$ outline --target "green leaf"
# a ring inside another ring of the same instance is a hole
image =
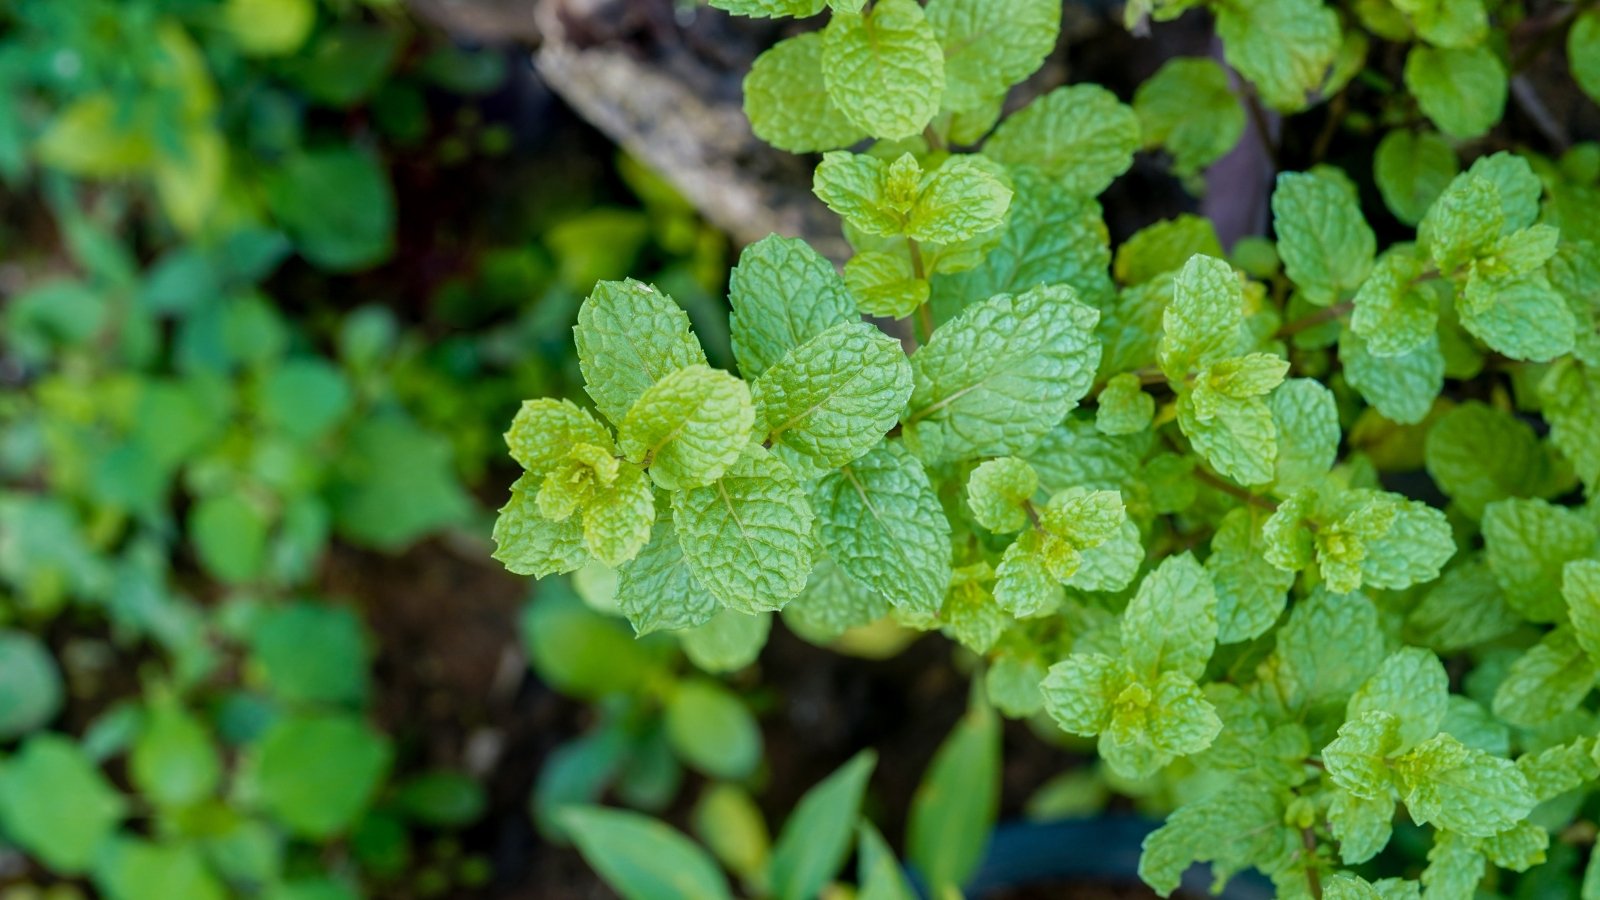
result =
[[[1585,93],[1595,102],[1600,103],[1600,14],[1592,9],[1579,15],[1574,21],[1567,34],[1567,54],[1573,77]]]
[[[1457,651],[1504,636],[1522,623],[1521,617],[1507,605],[1498,582],[1481,557],[1475,557],[1452,567],[1434,584],[1430,585],[1421,602],[1412,611],[1406,625],[1409,638],[1441,653]]]
[[[1333,835],[1339,843],[1340,858],[1348,865],[1357,865],[1370,859],[1387,846],[1391,839],[1395,803],[1393,798],[1387,795],[1377,799],[1362,798],[1343,790],[1335,790],[1328,809],[1327,818]]]
[[[1017,295],[1001,294],[974,305],[936,330],[934,336],[911,359],[915,385],[904,422],[908,444],[925,460],[935,462],[1014,454],[1025,451],[1064,417],[1089,390],[1098,361],[1098,344],[1091,334],[1099,313],[1077,301],[1076,292],[1063,285],[1047,285]]]
[[[1332,392],[1315,380],[1304,378],[1286,380],[1267,397],[1277,438],[1274,490],[1281,495],[1291,493],[1300,486],[1316,482],[1330,470],[1336,460],[1341,434],[1335,397]]]
[[[511,455],[531,476],[535,485],[567,457],[573,445],[583,443],[604,448],[612,447],[611,434],[589,412],[578,407],[570,401],[551,398],[524,401],[505,436]]]
[[[1481,518],[1488,503],[1513,497],[1547,497],[1562,490],[1562,475],[1527,424],[1502,411],[1473,400],[1456,407],[1436,421],[1428,432],[1424,455],[1429,476],[1472,518]]]
[[[1393,520],[1383,534],[1366,542],[1361,567],[1362,584],[1369,587],[1397,590],[1433,581],[1456,550],[1450,525],[1443,512],[1420,501],[1404,500],[1389,493],[1384,501],[1393,508]]]
[[[476,822],[483,814],[487,802],[483,786],[462,771],[436,770],[413,776],[397,788],[395,801],[407,818],[425,825],[441,828],[461,828]]]
[[[154,702],[147,710],[142,728],[129,756],[129,775],[141,794],[159,806],[168,808],[188,806],[211,797],[221,781],[223,764],[204,724],[169,699]]]
[[[978,867],[999,810],[1001,750],[1000,719],[979,700],[973,704],[937,750],[913,798],[907,830],[907,854],[934,892],[963,885]]]
[[[983,157],[955,155],[947,158],[936,168],[924,174],[919,181],[916,199],[907,217],[905,234],[913,240],[930,243],[951,244],[967,240],[991,231],[1003,224],[1013,194]]]
[[[1559,507],[1538,499],[1508,499],[1487,504],[1482,522],[1483,534],[1489,566],[1505,591],[1507,603],[1527,617],[1537,622],[1558,622],[1565,616],[1565,606],[1560,597],[1561,569],[1570,560],[1591,556],[1596,552],[1600,531],[1593,523],[1569,508]]]
[[[1562,583],[1562,594],[1567,603],[1568,613],[1577,641],[1595,664],[1600,666],[1600,560],[1572,560],[1563,566]]]
[[[613,423],[621,423],[632,405],[655,383],[675,371],[706,363],[704,352],[690,330],[689,316],[673,299],[652,286],[629,279],[621,282],[610,281],[598,283],[580,308],[574,335],[586,389],[602,413]]]
[[[1547,724],[1581,705],[1594,686],[1597,674],[1596,666],[1577,639],[1573,629],[1563,626],[1545,634],[1540,642],[1527,650],[1512,664],[1497,688],[1493,702],[1493,712],[1508,723],[1523,727],[1534,727]]]
[[[790,17],[795,18],[805,18],[816,15],[824,8],[825,0],[709,0],[709,5],[740,16],[768,18]]]
[[[560,819],[587,862],[597,870],[609,885],[627,900],[732,900],[724,877],[710,856],[672,827],[638,813],[595,806],[577,806],[562,811]]]
[[[1272,701],[1291,713],[1298,714],[1313,709],[1335,705],[1342,708],[1351,694],[1377,669],[1385,654],[1377,613],[1371,601],[1359,594],[1333,594],[1321,588],[1292,608],[1286,623],[1277,630],[1273,652],[1258,668],[1257,675],[1268,688]]]
[[[1462,140],[1480,136],[1489,130],[1502,117],[1508,90],[1507,72],[1493,50],[1486,46],[1447,48],[1416,45],[1408,53],[1404,70],[1404,83],[1426,116],[1447,135]]]
[[[640,690],[657,672],[659,660],[653,651],[661,645],[636,640],[615,618],[595,612],[579,599],[563,579],[542,585],[536,600],[527,606],[520,621],[523,644],[533,668],[541,680],[565,694],[591,700],[614,694]]]
[[[1399,719],[1394,713],[1378,709],[1370,709],[1351,717],[1340,726],[1337,737],[1323,749],[1321,756],[1331,780],[1342,789],[1358,797],[1370,800],[1390,799],[1396,789],[1390,759],[1400,750]]]
[[[1245,129],[1246,112],[1238,97],[1232,92],[1227,73],[1216,61],[1203,57],[1182,57],[1169,60],[1138,88],[1134,95],[1133,108],[1140,122],[1145,150],[1163,146],[1173,158],[1173,171],[1181,178],[1193,177],[1224,156],[1237,144]]]
[[[814,193],[852,226],[869,234],[884,236],[900,235],[931,244],[954,244],[993,230],[1003,223],[1012,194],[989,161],[973,156],[950,156],[933,169],[925,172],[912,154],[906,152],[890,163],[870,155],[836,151],[825,154],[814,178]]]
[[[859,898],[863,900],[914,900],[918,896],[906,881],[899,862],[883,838],[870,822],[863,820],[859,827],[859,838],[857,847]]]
[[[1016,457],[1001,457],[986,461],[972,471],[966,486],[967,503],[976,521],[985,528],[999,534],[1018,532],[1028,524],[1027,505],[1039,489],[1038,475],[1026,461]]]
[[[978,0],[930,0],[925,9],[927,20],[943,51],[945,83],[942,101],[944,109],[961,112],[981,107],[1036,71],[1056,45],[1062,9],[1054,0],[1023,0],[1004,4]]]
[[[1308,302],[1325,307],[1354,292],[1368,278],[1376,248],[1376,237],[1362,216],[1357,197],[1339,182],[1310,173],[1280,173],[1271,200],[1274,228],[1278,237],[1277,249],[1287,274]]]
[[[1040,686],[1046,710],[1059,727],[1070,733],[1088,737],[1096,735],[1109,724],[1113,706],[1124,688],[1134,677],[1122,661],[1097,653],[1075,653],[1051,666]]]
[[[707,785],[701,793],[691,816],[694,832],[712,851],[724,865],[747,881],[756,882],[763,876],[770,857],[770,836],[760,809],[750,795],[741,786],[725,783]]]
[[[1181,214],[1171,219],[1160,220],[1137,231],[1117,248],[1113,269],[1117,281],[1126,285],[1138,285],[1153,281],[1160,275],[1178,272],[1195,255],[1221,258],[1225,255],[1210,219],[1190,214]]]
[[[830,557],[849,577],[903,609],[933,614],[942,602],[951,574],[949,523],[921,463],[898,442],[883,444],[850,465],[824,476],[814,488],[813,503],[818,512],[820,538]]]
[[[1265,515],[1253,505],[1243,505],[1225,515],[1211,541],[1211,551],[1205,562],[1205,568],[1212,581],[1217,598],[1218,642],[1233,643],[1251,639],[1263,634],[1275,623],[1285,607],[1288,590],[1294,581],[1294,574],[1278,568],[1265,560],[1262,526]]]
[[[0,740],[8,741],[26,734],[46,724],[60,712],[64,698],[62,677],[54,659],[45,645],[29,633],[10,629],[0,629]]]
[[[618,446],[628,461],[647,466],[652,481],[668,490],[682,490],[711,484],[736,462],[751,438],[755,415],[749,387],[730,374],[699,364],[667,374],[648,387],[629,409],[618,431]]]
[[[676,754],[690,766],[713,778],[736,780],[749,776],[760,762],[763,744],[758,724],[740,698],[715,682],[704,680],[691,680],[678,685],[668,698],[665,711],[666,734]]]
[[[753,663],[765,645],[770,631],[772,617],[770,613],[748,614],[724,608],[706,622],[681,633],[681,644],[685,654],[696,667],[706,672],[734,672]]]
[[[1452,900],[1473,900],[1484,875],[1485,859],[1476,846],[1476,841],[1451,831],[1435,831],[1434,842],[1427,855],[1428,864],[1419,877],[1430,897]]]
[[[743,249],[729,279],[730,327],[733,352],[746,379],[754,379],[791,350],[836,324],[857,320],[855,302],[831,263],[802,240],[771,235]]]
[[[0,824],[9,840],[54,872],[69,876],[83,873],[95,859],[97,852],[129,811],[126,802],[76,744],[64,736],[45,732],[30,738],[0,766]]]
[[[851,629],[867,625],[888,615],[891,606],[885,598],[851,578],[825,553],[820,553],[805,590],[782,610],[785,623],[802,638],[816,644],[825,645]]]
[[[318,267],[338,272],[362,270],[382,261],[394,251],[395,198],[384,168],[369,154],[345,145],[295,155],[268,176],[265,188],[267,204],[301,254]]]
[[[1175,383],[1182,383],[1190,371],[1237,354],[1243,321],[1243,301],[1242,284],[1230,265],[1219,259],[1197,254],[1184,265],[1174,284],[1171,303],[1165,310],[1159,351],[1163,372]]]
[[[120,836],[107,844],[95,866],[94,880],[110,900],[139,900],[152,897],[172,898],[176,900],[225,900],[229,895],[225,887],[207,867],[206,860],[195,845],[178,843],[154,843],[139,839]]]
[[[779,608],[803,588],[812,565],[812,512],[804,487],[782,461],[753,445],[723,477],[710,485],[673,494],[673,522],[690,574],[724,606],[747,613]]]
[[[636,557],[617,569],[616,604],[640,636],[659,630],[681,630],[703,624],[716,612],[717,606],[709,593],[696,582],[686,563],[669,515],[659,514],[648,542]]]
[[[995,245],[976,268],[956,274],[937,274],[932,278],[934,311],[941,322],[975,303],[1003,293],[1020,293],[1041,284],[1070,283],[1085,301],[1095,306],[1114,292],[1106,270],[1110,260],[1107,231],[1098,204],[1029,168],[1011,172],[1014,194],[1007,223]]]
[[[200,561],[211,574],[225,582],[238,583],[250,581],[259,576],[265,563],[268,532],[271,524],[265,511],[240,492],[204,496],[190,509],[188,529]]]
[[[1583,365],[1575,361],[1556,361],[1541,381],[1538,389],[1544,417],[1550,427],[1550,441],[1571,463],[1591,495],[1600,489],[1600,366]]]
[[[753,393],[761,430],[772,445],[781,443],[831,469],[851,462],[875,446],[898,419],[912,391],[911,367],[899,343],[866,323],[841,323],[817,335],[776,361],[754,384]]]
[[[1512,826],[1527,816],[1535,804],[1527,780],[1511,761],[1467,748],[1450,735],[1440,734],[1396,760],[1395,767],[1408,811],[1414,820],[1468,836],[1486,838]]]
[[[1420,222],[1429,208],[1459,171],[1459,165],[1454,149],[1448,141],[1431,131],[1394,130],[1385,135],[1376,149],[1373,162],[1373,177],[1386,206],[1405,225],[1414,226]]]
[[[1576,327],[1575,319],[1566,301],[1541,271],[1523,277],[1484,275],[1475,272],[1469,279],[1457,308],[1461,323],[1469,332],[1493,349],[1513,359],[1548,362],[1573,350]]]
[[[254,751],[253,784],[261,805],[292,834],[322,841],[346,831],[369,806],[391,765],[393,750],[385,738],[356,717],[340,715],[304,715],[284,717],[273,724]]]
[[[1421,281],[1426,269],[1422,259],[1405,244],[1388,250],[1379,260],[1372,274],[1356,291],[1350,327],[1362,337],[1366,351],[1375,356],[1404,355],[1422,347],[1436,334],[1438,319],[1438,296],[1432,285]]]
[[[401,415],[381,414],[362,418],[345,434],[343,452],[335,465],[331,483],[327,489],[338,534],[363,546],[392,551],[400,550],[430,532],[464,520],[473,506],[455,469],[452,448],[443,434],[426,430]],[[530,481],[530,494],[539,486]]]
[[[1506,215],[1502,194],[1495,182],[1472,169],[1454,178],[1429,209],[1418,227],[1418,243],[1428,251],[1435,264],[1442,273],[1454,273],[1488,248],[1506,229]]]
[[[822,74],[830,98],[846,117],[873,137],[898,141],[918,135],[939,110],[945,79],[943,54],[937,37],[916,0],[880,0],[867,15],[835,13],[823,33]]]
[[[1160,673],[1177,672],[1195,681],[1200,678],[1214,648],[1217,632],[1216,595],[1207,571],[1188,553],[1168,557],[1145,577],[1123,615],[1122,638],[1127,661],[1137,674],[1151,680]]]
[[[1050,613],[1059,607],[1062,597],[1060,582],[1051,572],[1039,548],[1040,539],[1038,532],[1030,532],[1021,536],[1006,549],[994,573],[993,597],[1000,607],[1013,616],[1030,617]]]
[[[1095,427],[1104,433],[1112,435],[1134,434],[1149,428],[1155,412],[1154,398],[1142,390],[1140,378],[1136,374],[1124,372],[1110,379],[1097,397]]]
[[[743,82],[744,111],[756,136],[775,147],[794,153],[824,151],[852,145],[867,137],[867,129],[851,120],[831,98],[824,73],[824,37],[814,31],[780,41],[755,59]]]
[[[780,900],[809,900],[819,895],[823,887],[840,869],[849,853],[852,834],[859,814],[863,793],[876,761],[874,752],[867,750],[857,754],[827,778],[806,792],[782,829],[773,853],[770,869],[772,892]]]
[[[1177,410],[1179,426],[1200,456],[1220,474],[1246,485],[1263,485],[1272,481],[1275,474],[1277,447],[1277,433],[1270,407],[1260,396],[1243,399],[1226,399],[1218,403],[1210,416],[1202,416],[1196,408],[1194,391],[1180,394]]]
[[[845,265],[844,279],[856,301],[860,311],[870,315],[899,319],[907,318],[928,301],[930,286],[926,280],[917,277],[908,253],[872,251],[857,252]]]
[[[358,704],[367,696],[367,664],[370,653],[359,617],[349,609],[302,601],[270,609],[252,624],[248,638],[251,664],[258,668],[273,696],[293,704]]]
[[[1298,837],[1283,823],[1284,810],[1274,791],[1264,784],[1250,782],[1222,789],[1180,806],[1163,824],[1144,839],[1138,869],[1139,877],[1161,896],[1168,896],[1179,887],[1183,874],[1197,861],[1211,861],[1219,879],[1284,853],[1286,840],[1298,843]],[[1218,840],[1221,835],[1233,836],[1228,840]]]
[[[1368,712],[1386,712],[1395,716],[1399,751],[1408,749],[1437,734],[1445,717],[1448,697],[1448,678],[1441,660],[1432,652],[1418,648],[1403,648],[1389,656],[1352,696],[1347,707],[1347,714],[1353,721]]]
[[[1396,356],[1379,357],[1369,352],[1365,340],[1353,330],[1347,329],[1340,333],[1338,350],[1346,379],[1382,416],[1398,424],[1417,424],[1426,417],[1443,386],[1445,362],[1437,337],[1433,336],[1415,349]]]
[[[527,473],[512,484],[510,500],[498,511],[492,537],[497,547],[492,556],[514,573],[542,578],[551,574],[574,571],[590,560],[585,546],[581,518],[576,516],[554,523],[542,515],[536,500],[540,485]]]
[[[1077,195],[1088,197],[1097,196],[1132,165],[1132,157],[1141,145],[1139,120],[1131,108],[1119,102],[1111,92],[1090,83],[1056,88],[1005,119],[983,146],[984,155],[1009,166],[1031,166]]]
[[[1308,95],[1321,86],[1342,42],[1337,16],[1318,0],[1250,0],[1218,9],[1216,25],[1227,62],[1255,86],[1266,104],[1283,111],[1298,111],[1308,106]]]

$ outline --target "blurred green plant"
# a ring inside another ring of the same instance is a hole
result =
[[[474,776],[429,768],[376,724],[370,667],[377,643],[359,607],[318,590],[335,542],[394,554],[430,536],[488,530],[471,488],[485,478],[505,416],[526,393],[565,389],[576,370],[569,348],[549,336],[572,321],[583,285],[645,265],[711,306],[723,272],[723,241],[657,179],[625,158],[617,166],[634,204],[590,212],[597,185],[569,184],[574,198],[506,216],[524,224],[463,249],[470,265],[429,291],[422,314],[385,304],[384,270],[400,242],[391,161],[455,168],[510,152],[509,127],[480,118],[472,99],[496,90],[507,74],[503,55],[460,49],[413,25],[394,3],[297,0],[23,0],[0,8],[0,177],[5,179],[6,304],[0,315],[0,844],[30,861],[0,877],[6,897],[91,886],[104,897],[197,900],[241,894],[283,900],[393,894],[437,896],[486,882],[489,864],[451,836],[483,815],[487,798]]]

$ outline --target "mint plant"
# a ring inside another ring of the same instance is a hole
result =
[[[1031,720],[1066,744],[1092,738],[1110,787],[1167,816],[1145,843],[1139,875],[1165,897],[1193,862],[1209,862],[1219,881],[1256,868],[1286,897],[1469,899],[1551,859],[1566,895],[1600,896],[1600,863],[1571,875],[1579,854],[1562,851],[1600,773],[1593,702],[1599,615],[1600,342],[1596,148],[1588,143],[1556,157],[1471,142],[1501,122],[1512,75],[1500,7],[1376,2],[1336,10],[1318,1],[1128,3],[1132,28],[1208,8],[1240,90],[1212,59],[1172,60],[1126,102],[1090,83],[1054,88],[1007,114],[1006,97],[1054,49],[1061,11],[1054,1],[716,0],[738,15],[829,18],[759,56],[744,83],[752,129],[779,149],[822,153],[813,183],[855,251],[839,270],[800,240],[773,235],[744,249],[728,285],[735,373],[709,367],[684,311],[665,292],[640,281],[601,282],[582,304],[573,333],[592,410],[566,400],[528,400],[506,436],[522,472],[495,526],[496,555],[511,571],[541,577],[580,571],[646,641],[670,631],[688,648],[714,634],[748,661],[761,650],[773,612],[818,644],[885,619],[909,631],[940,631],[981,662],[980,708]],[[1245,136],[1246,106],[1290,116],[1318,107],[1333,138],[1365,129],[1377,148],[1364,169],[1319,164],[1278,174],[1270,198],[1272,240],[1252,236],[1226,252],[1208,220],[1188,215],[1150,225],[1112,250],[1097,198],[1144,151],[1164,153],[1188,189],[1206,191],[1205,169]],[[715,864],[680,837],[627,813],[580,809],[566,818],[580,847],[613,886],[634,897],[729,895]],[[812,897],[845,861],[812,831],[828,875],[793,888],[784,863],[723,854],[754,895]],[[934,853],[912,828],[913,859],[938,890],[957,888],[976,866],[982,835],[947,836]],[[1577,84],[1594,95],[1595,12],[1576,8],[1543,27],[1565,34]],[[861,895],[898,897],[903,885],[875,886],[882,844],[863,826]],[[1448,503],[1405,494],[1392,474],[1424,468]],[[994,819],[950,806],[941,829]],[[976,766],[965,788],[992,791],[992,771]],[[1377,41],[1403,50],[1387,74]]]

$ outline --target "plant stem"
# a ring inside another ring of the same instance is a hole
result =
[[[1196,466],[1194,473],[1195,478],[1205,484],[1223,493],[1227,494],[1259,508],[1273,512],[1277,511],[1278,505],[1270,499],[1255,494],[1226,480],[1202,467]]]
[[[1306,877],[1309,891],[1314,900],[1320,900],[1323,896],[1323,890],[1320,880],[1320,875],[1311,864],[1311,859],[1315,854],[1317,843],[1314,833],[1310,828],[1303,828],[1302,833],[1302,841],[1307,853]]]
[[[1353,309],[1353,301],[1347,300],[1322,309],[1285,324],[1276,331],[1274,336],[1278,338],[1286,338],[1342,317]]]

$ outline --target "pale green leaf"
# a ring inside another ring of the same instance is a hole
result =
[[[1486,838],[1514,825],[1532,810],[1534,800],[1527,780],[1511,761],[1467,748],[1450,735],[1440,734],[1396,760],[1395,767],[1408,811],[1414,820],[1468,836]]]
[[[1091,83],[1056,88],[1005,119],[985,144],[982,152],[1007,166],[1032,166],[1080,196],[1097,196],[1131,166],[1133,154],[1141,146],[1139,121],[1133,110],[1118,101],[1110,91]]]
[[[1404,224],[1414,226],[1420,222],[1428,209],[1459,171],[1459,164],[1454,150],[1450,143],[1435,132],[1425,131],[1394,130],[1385,135],[1376,149],[1373,161],[1374,180],[1388,209]]]
[[[934,337],[911,357],[915,385],[904,424],[907,440],[922,458],[934,462],[1013,454],[1025,451],[1061,420],[1089,390],[1100,351],[1091,333],[1099,313],[1077,301],[1076,293],[1065,285],[1049,285],[1017,295],[1001,294],[971,307],[935,331]]]
[[[846,117],[874,137],[896,141],[918,135],[939,110],[945,79],[943,54],[939,41],[916,0],[880,0],[867,15],[835,12],[823,34],[822,73],[831,100]]]
[[[1432,652],[1418,648],[1403,648],[1389,656],[1351,698],[1347,707],[1347,715],[1354,720],[1369,712],[1387,712],[1397,717],[1397,750],[1408,749],[1437,734],[1445,717],[1448,697],[1448,678],[1442,663]]]
[[[1168,557],[1145,577],[1123,615],[1122,636],[1127,661],[1138,675],[1153,680],[1160,672],[1177,672],[1194,681],[1201,676],[1214,648],[1217,632],[1217,598],[1208,573],[1189,553]]]
[[[1437,337],[1431,337],[1415,349],[1396,356],[1380,357],[1368,352],[1365,340],[1353,331],[1346,329],[1339,336],[1339,354],[1347,381],[1384,417],[1398,424],[1416,424],[1426,417],[1443,386],[1445,362]]]
[[[1243,289],[1239,278],[1228,263],[1212,257],[1197,254],[1184,265],[1174,284],[1172,299],[1164,314],[1160,351],[1161,365],[1170,380],[1180,384],[1192,370],[1238,354],[1243,320]]]
[[[1001,457],[986,461],[974,469],[968,479],[966,490],[967,503],[978,523],[991,531],[1002,534],[1019,531],[1029,523],[1027,506],[1039,488],[1038,474],[1025,460],[1014,457]]]
[[[1230,86],[1227,73],[1216,61],[1203,57],[1181,57],[1169,60],[1138,88],[1134,95],[1133,108],[1140,122],[1145,149],[1163,147],[1173,157],[1173,172],[1183,179],[1194,176],[1222,157],[1237,144],[1246,127],[1246,111]]]
[[[938,610],[950,578],[950,526],[922,464],[897,442],[883,444],[850,465],[819,480],[812,495],[819,516],[821,541],[832,558],[849,576],[900,608],[931,613]]]
[[[614,423],[621,423],[631,406],[649,387],[672,372],[706,363],[704,352],[690,330],[688,315],[672,298],[648,284],[631,280],[599,283],[580,308],[574,337],[586,388],[602,413]]]
[[[1596,666],[1579,643],[1572,628],[1564,626],[1547,633],[1539,643],[1528,649],[1513,663],[1496,690],[1492,711],[1508,723],[1523,727],[1533,727],[1549,723],[1581,705],[1593,688],[1597,673]]]
[[[1600,528],[1573,510],[1535,499],[1507,499],[1486,505],[1482,524],[1488,564],[1505,591],[1507,601],[1512,607],[1534,621],[1555,623],[1565,616],[1565,606],[1560,595],[1562,566],[1568,561],[1594,555],[1600,540]]]
[[[1263,100],[1271,107],[1289,112],[1304,109],[1310,94],[1321,86],[1340,47],[1341,37],[1337,16],[1318,0],[1248,0],[1218,9],[1216,29],[1222,40],[1226,60],[1258,89]]]
[[[1061,5],[1053,0],[1014,0],[1005,3],[992,0],[930,0],[926,7],[926,17],[943,50],[945,81],[943,107],[953,111],[968,111],[981,107],[1036,71],[1055,46],[1061,18]]]
[[[1310,173],[1280,173],[1271,200],[1274,228],[1278,237],[1277,249],[1287,274],[1307,300],[1319,306],[1329,306],[1362,285],[1371,270],[1377,238],[1362,216],[1357,197],[1338,182]]]
[[[857,322],[835,325],[798,346],[768,368],[754,384],[753,393],[760,428],[772,444],[781,443],[831,468],[851,462],[879,443],[903,410],[912,390],[911,366],[898,342],[869,325]]]
[[[855,144],[867,136],[867,129],[851,120],[835,103],[829,93],[824,75],[824,39],[822,34],[813,32],[798,35],[779,42],[755,59],[743,83],[744,111],[756,136],[775,147],[794,153],[825,151]]]
[[[1458,139],[1474,138],[1486,132],[1501,118],[1508,91],[1506,69],[1489,46],[1447,48],[1416,45],[1408,52],[1404,72],[1405,84],[1425,114],[1445,134]]]
[[[724,608],[705,622],[680,633],[681,646],[689,660],[702,671],[713,673],[738,671],[754,663],[768,640],[773,616],[769,613],[748,614]]]
[[[753,380],[792,349],[834,325],[856,320],[855,302],[832,264],[802,240],[771,235],[745,248],[729,277],[730,328],[733,353],[745,378]]]
[[[1149,428],[1155,411],[1154,398],[1143,391],[1139,377],[1132,373],[1122,373],[1110,379],[1098,395],[1095,420],[1096,428],[1102,432],[1111,435],[1134,434]]]
[[[747,613],[780,608],[803,588],[813,562],[812,510],[804,487],[780,460],[754,446],[721,478],[710,485],[673,494],[673,522],[690,574],[724,606]]]
[[[524,474],[512,485],[510,499],[498,512],[492,537],[497,547],[492,556],[514,573],[542,578],[550,574],[574,571],[590,560],[585,544],[581,517],[575,516],[554,523],[542,515],[536,500],[540,485],[528,474]]]
[[[1205,567],[1212,580],[1217,597],[1218,642],[1233,643],[1250,639],[1265,633],[1281,615],[1295,574],[1275,567],[1265,559],[1262,530],[1264,514],[1255,506],[1243,505],[1232,510],[1224,517],[1211,541],[1210,553],[1205,562]]]
[[[703,624],[716,612],[717,606],[710,594],[694,578],[685,560],[669,515],[664,512],[657,517],[649,541],[635,558],[618,569],[616,599],[618,608],[641,636],[659,630],[681,630]]]

